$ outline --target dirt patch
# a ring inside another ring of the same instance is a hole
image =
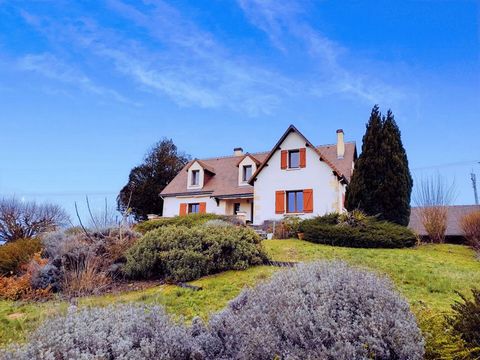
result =
[[[11,320],[15,320],[20,319],[26,316],[24,315],[26,314],[20,313],[14,313],[7,315],[7,319]]]
[[[159,280],[144,280],[142,281],[117,281],[109,285],[102,293],[105,294],[112,293],[110,294],[115,294],[132,291],[139,291],[164,284],[164,282]]]

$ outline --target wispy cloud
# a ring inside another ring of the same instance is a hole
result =
[[[300,2],[287,0],[283,1],[267,0],[236,0],[251,23],[266,33],[273,45],[286,54],[289,50],[288,38],[303,44],[307,55],[317,62],[313,74],[317,79],[316,84],[311,86],[311,93],[317,96],[322,96],[334,93],[341,93],[359,98],[371,103],[380,102],[386,99],[390,102],[401,99],[404,95],[401,89],[387,84],[379,79],[376,74],[368,71],[349,70],[348,66],[342,64],[342,56],[349,55],[348,50],[323,34],[304,20],[305,10]]]
[[[148,8],[141,9],[117,0],[108,1],[111,10],[132,24],[143,29],[148,35],[148,42],[106,27],[91,18],[76,19],[75,21],[39,18],[32,14],[24,12],[23,16],[30,24],[49,37],[53,41],[57,41],[61,38],[70,45],[75,45],[92,54],[111,62],[117,72],[131,79],[142,89],[155,94],[168,97],[181,106],[198,106],[204,108],[230,108],[252,115],[269,114],[275,109],[285,95],[292,92],[295,87],[289,78],[270,70],[258,66],[247,57],[235,55],[219,43],[211,33],[204,31],[174,8],[162,1],[148,1]]]
[[[130,104],[137,104],[134,102],[129,100],[114,90],[98,85],[83,73],[73,67],[66,64],[53,55],[48,53],[44,53],[40,54],[29,54],[22,57],[17,61],[17,67],[21,70],[34,72],[46,77],[62,83],[67,84],[102,97],[107,97],[119,102]]]

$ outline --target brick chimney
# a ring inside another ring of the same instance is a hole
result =
[[[243,148],[239,147],[235,147],[237,148],[234,148],[234,156],[242,156],[243,154]]]
[[[344,133],[343,129],[339,129],[336,131],[337,135],[337,157],[338,159],[342,159],[344,158],[345,150]]]

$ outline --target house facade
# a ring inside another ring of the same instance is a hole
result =
[[[343,206],[346,186],[350,180],[357,154],[355,142],[345,142],[343,130],[337,130],[337,144],[331,145],[315,146],[297,129],[292,124],[273,147],[271,151],[250,154],[245,152],[240,148],[235,148],[232,156],[207,159],[194,159],[188,163],[160,194],[164,200],[163,216],[170,217],[192,213],[212,213],[224,215],[236,215],[257,226],[268,220],[281,219],[285,216],[294,215],[303,218],[343,211]]]

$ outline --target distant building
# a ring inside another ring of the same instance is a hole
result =
[[[452,242],[459,243],[464,242],[464,235],[461,226],[461,221],[464,216],[474,211],[480,211],[480,205],[458,205],[456,206],[447,206],[447,222],[446,237],[448,242]],[[412,207],[411,212],[409,227],[422,237],[427,237],[428,235],[421,221],[421,208],[417,207]]]

